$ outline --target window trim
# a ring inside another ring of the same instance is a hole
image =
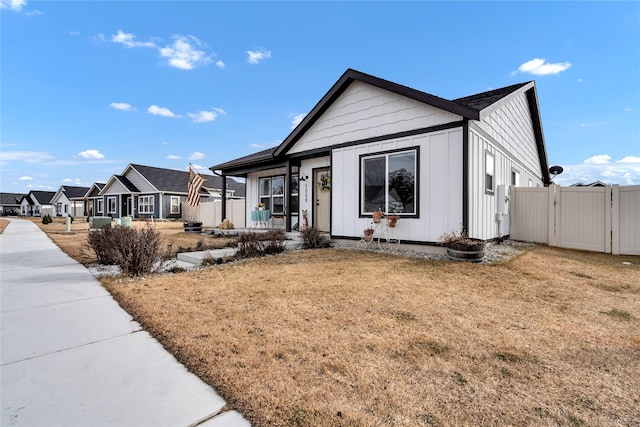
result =
[[[114,214],[117,213],[117,197],[115,196],[109,196],[111,197],[107,197],[107,209],[108,213]],[[113,200],[113,208],[112,210],[111,203]]]
[[[287,211],[287,199],[286,195],[288,190],[288,187],[286,179],[286,175],[279,174],[277,175],[258,177],[258,202],[264,203],[271,212],[271,216],[285,216]],[[281,194],[273,195],[273,183],[274,179],[282,179],[283,189]],[[274,212],[274,199],[281,198],[283,207],[282,212]],[[268,194],[262,194],[262,184],[264,181],[268,181]],[[268,203],[264,202],[268,199]]]
[[[96,200],[96,213],[98,213],[102,214],[104,210],[104,199],[102,198],[100,198]]]
[[[496,184],[495,179],[495,154],[494,154],[487,150],[485,150],[484,171],[484,184],[485,194],[490,195],[495,195],[495,188]],[[488,159],[491,158],[492,162],[492,170],[489,174],[488,167]],[[491,188],[488,188],[489,180],[489,176],[491,179]]]
[[[155,195],[142,195],[138,197],[138,213],[145,215],[151,215],[155,213]],[[149,205],[151,207],[151,211],[148,210]],[[150,200],[150,203],[147,202],[145,203],[146,200]]]
[[[372,212],[364,212],[364,186],[363,182],[364,160],[377,157],[385,157],[385,169],[388,165],[388,158],[392,155],[402,153],[415,153],[415,159],[414,163],[415,167],[414,188],[414,212],[410,213],[396,213],[403,218],[420,218],[420,146],[410,146],[395,149],[363,154],[359,155],[358,185],[359,191],[358,202],[359,218],[366,218],[371,217]],[[385,184],[388,185],[388,173],[386,170],[385,175]]]
[[[170,214],[180,214],[180,196],[170,196]],[[174,200],[175,202],[177,199],[177,203],[174,204]],[[174,211],[174,207],[176,207],[176,211]]]
[[[511,171],[511,185],[516,186],[516,187],[520,186],[521,176],[521,175],[520,171],[514,168],[512,168]],[[514,175],[516,179],[515,181],[517,181],[514,184]]]

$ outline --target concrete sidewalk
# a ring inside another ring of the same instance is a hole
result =
[[[65,255],[35,224],[25,220],[11,219],[11,223],[0,236],[1,342],[1,426],[170,426],[243,427],[251,425],[236,411],[220,412],[226,403],[214,390],[188,371],[118,305],[86,268]]]

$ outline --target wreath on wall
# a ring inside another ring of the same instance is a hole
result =
[[[329,191],[331,188],[331,179],[329,175],[327,174],[322,174],[318,183],[320,190],[325,191]]]

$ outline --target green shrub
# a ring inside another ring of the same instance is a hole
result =
[[[44,224],[48,224],[52,223],[52,219],[50,215],[46,213],[42,220],[43,225]]]
[[[152,272],[154,268],[161,258],[159,250],[160,242],[160,232],[149,226],[140,229],[118,226],[114,228],[106,227],[90,232],[88,238],[89,244],[97,256],[99,264],[118,265],[123,273],[129,276],[138,276]]]
[[[308,249],[313,249],[330,247],[331,245],[330,241],[323,232],[314,227],[310,227],[305,230],[301,231],[302,238],[303,242],[302,244],[303,248]]]

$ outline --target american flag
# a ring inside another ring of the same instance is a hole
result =
[[[206,180],[194,170],[194,169],[190,164],[189,171],[190,174],[187,191],[188,193],[186,203],[191,206],[195,207],[199,205],[200,197],[200,190],[205,182]]]

